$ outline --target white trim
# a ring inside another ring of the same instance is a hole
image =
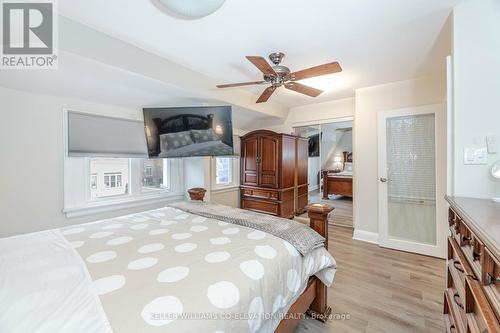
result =
[[[292,123],[292,128],[305,126],[316,125],[326,124],[339,122],[350,121],[354,121],[354,116],[344,116],[346,117],[330,118],[318,120],[306,121],[296,122]]]
[[[378,208],[378,218],[379,244],[383,247],[442,258],[445,258],[446,250],[447,221],[446,216],[446,210],[444,198],[446,191],[446,129],[447,129],[445,115],[447,107],[443,104],[430,104],[430,105],[383,111],[378,113],[377,127],[378,131],[378,195],[379,201]],[[435,186],[436,196],[436,213],[435,222],[436,244],[426,244],[417,242],[391,238],[388,231],[388,192],[387,183],[380,183],[379,178],[387,178],[386,119],[394,117],[421,115],[425,115],[430,114],[434,115],[435,133],[435,176],[436,182]]]
[[[78,207],[73,207],[65,208],[63,211],[68,218],[78,217],[119,210],[139,207],[141,206],[179,201],[184,200],[184,194],[174,193],[160,195],[139,197],[129,197],[117,200],[101,202],[97,202]]]
[[[455,140],[454,125],[455,120],[454,111],[454,70],[453,64],[454,64],[452,55],[446,58],[447,64],[447,112],[446,116],[447,128],[447,194],[453,196],[454,194],[454,179],[455,159],[454,161],[455,153],[455,148],[454,144]]]
[[[356,240],[362,241],[374,244],[379,244],[379,235],[378,233],[355,229],[353,235],[353,239]]]
[[[211,192],[215,194],[218,193],[223,193],[235,191],[239,190],[239,186],[227,186],[227,187],[215,189],[211,191]]]

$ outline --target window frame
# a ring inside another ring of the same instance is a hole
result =
[[[68,157],[68,132],[67,123],[69,110],[79,112],[77,109],[62,109],[63,133],[63,193],[63,213],[69,218],[92,215],[100,213],[116,211],[149,205],[160,204],[181,200],[184,198],[184,169],[182,159],[167,159],[168,163],[168,186],[165,190],[152,193],[142,192],[142,175],[141,168],[144,168],[143,159],[147,159],[147,157],[141,158],[134,157],[129,159],[129,186],[128,193],[123,195],[106,197],[94,199],[91,198],[91,187],[90,158],[109,158],[99,156],[77,157]],[[122,189],[124,180],[122,174]]]
[[[213,191],[231,190],[239,187],[240,169],[240,156],[215,156],[211,158],[211,187]],[[227,158],[232,160],[231,169],[231,181],[227,184],[217,184],[217,165],[216,158]]]

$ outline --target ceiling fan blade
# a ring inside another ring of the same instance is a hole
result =
[[[272,86],[270,87],[269,87],[265,90],[264,91],[257,101],[256,103],[260,103],[267,102],[276,89],[278,87]]]
[[[271,66],[263,57],[257,56],[247,56],[245,57],[260,70],[264,75],[273,76],[277,76],[276,72],[274,70]]]
[[[267,82],[265,81],[255,81],[253,82],[238,83],[232,84],[227,84],[217,85],[217,88],[227,88],[236,87],[253,85],[257,85],[262,84]]]
[[[342,68],[338,62],[334,62],[330,63],[317,66],[303,70],[291,73],[286,77],[287,79],[296,80],[296,81],[319,76],[331,74],[341,72]]]
[[[323,91],[318,89],[307,86],[297,82],[290,82],[285,84],[285,88],[307,95],[311,97],[316,97],[323,93]]]

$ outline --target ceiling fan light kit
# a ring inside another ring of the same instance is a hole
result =
[[[188,18],[199,18],[210,15],[219,9],[225,2],[225,0],[158,0],[162,5],[170,11],[178,15]]]
[[[281,52],[270,53],[269,58],[273,66],[270,65],[263,57],[257,56],[247,56],[246,58],[260,70],[263,75],[263,81],[257,81],[241,83],[217,85],[218,88],[228,88],[255,85],[270,84],[270,87],[266,88],[257,101],[257,103],[267,102],[276,89],[283,86],[287,89],[312,97],[316,97],[324,92],[318,89],[307,86],[296,81],[319,76],[341,72],[342,69],[338,62],[334,62],[309,68],[301,71],[293,72],[287,67],[281,64],[285,54]]]

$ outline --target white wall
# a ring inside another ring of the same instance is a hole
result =
[[[354,225],[356,230],[378,233],[378,180],[377,115],[380,111],[432,104],[444,103],[446,96],[446,76],[443,72],[443,75],[398,82],[356,90],[356,97],[353,136],[353,147],[355,163],[353,164],[354,174],[353,181],[354,203]],[[437,128],[436,131],[445,131],[447,128]]]
[[[63,108],[124,117],[134,119],[142,119],[142,111],[91,103],[79,100],[21,92],[0,87],[1,114],[0,129],[0,154],[1,158],[0,169],[0,238],[16,234],[55,228],[134,212],[157,207],[160,205],[146,206],[83,218],[67,219],[63,212]]]
[[[453,38],[454,116],[454,138],[455,156],[454,183],[455,195],[473,197],[488,198],[500,195],[500,181],[492,178],[489,171],[493,163],[500,159],[500,154],[489,155],[487,165],[463,165],[463,149],[467,147],[484,147],[486,135],[495,135],[498,143],[500,140],[500,0],[469,0],[458,5],[454,10]]]
[[[260,129],[262,128],[271,130],[282,133],[293,133],[293,127],[323,123],[333,119],[348,117],[352,117],[354,114],[354,98],[346,98],[327,102],[291,108],[283,124],[273,126],[269,126],[265,124],[257,124],[256,129]]]
[[[68,108],[74,110],[142,120],[142,110],[129,109],[110,105],[98,104],[75,99],[23,92],[0,87],[1,114],[0,129],[0,155],[2,160],[0,164],[0,238],[18,234],[63,227],[69,225],[93,221],[110,217],[118,216],[160,207],[165,204],[146,205],[134,208],[78,218],[67,218],[63,213],[63,148],[63,109]],[[186,187],[202,186],[206,188],[210,188],[210,158],[186,158]],[[213,193],[215,202],[232,205],[237,204],[239,200],[238,188],[230,191],[215,193],[207,192],[207,200]]]

